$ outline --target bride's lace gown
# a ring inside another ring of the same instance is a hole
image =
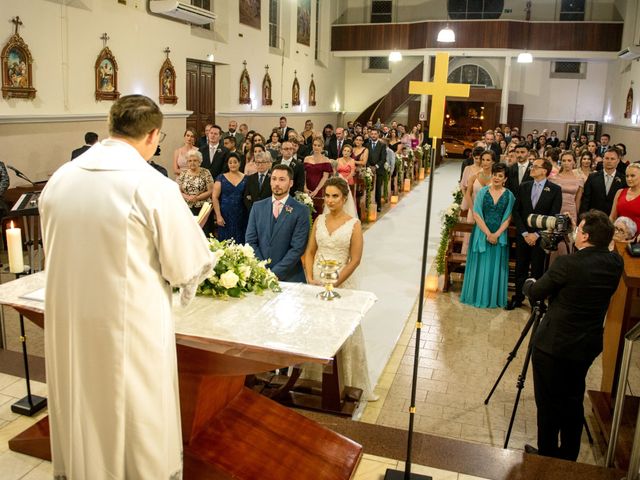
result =
[[[345,342],[337,354],[340,365],[343,384],[362,389],[363,393],[362,399],[371,400],[377,399],[373,393],[369,376],[362,327],[359,325],[354,332]],[[353,217],[331,233],[327,230],[325,213],[317,217],[316,234],[317,249],[314,261],[313,275],[316,280],[320,280],[320,271],[317,261],[322,258],[339,261],[342,265],[346,265],[350,258],[350,252],[351,238],[354,226],[359,220]],[[350,277],[337,288],[343,288],[354,289],[358,288],[355,270]]]

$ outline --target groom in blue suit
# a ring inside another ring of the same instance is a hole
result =
[[[305,276],[301,261],[301,257],[305,251],[310,230],[309,209],[288,195],[293,183],[293,171],[288,165],[278,164],[273,167],[270,180],[272,196],[254,203],[250,212],[246,235],[246,242],[252,246],[257,257],[261,260],[271,259],[269,267],[281,281],[296,282],[305,282]]]

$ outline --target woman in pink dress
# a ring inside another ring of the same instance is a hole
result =
[[[572,223],[572,228],[575,229],[578,223],[577,216],[579,210],[585,181],[583,177],[575,172],[576,158],[573,151],[569,150],[562,153],[560,159],[561,167],[559,171],[550,181],[560,186],[562,191],[562,200],[561,213],[570,215]],[[550,259],[551,264],[560,255],[565,255],[571,252],[571,243],[559,242],[557,251],[552,253]]]
[[[187,129],[184,134],[184,144],[173,152],[173,173],[177,178],[181,172],[188,170],[187,160],[188,162],[188,155],[190,151],[196,149],[195,144],[196,136],[195,131],[191,129]]]
[[[589,151],[585,151],[580,155],[579,160],[579,164],[574,171],[586,181],[588,177],[593,171],[593,155]]]
[[[626,179],[628,188],[618,190],[614,199],[610,218],[614,221],[619,217],[627,217],[634,221],[636,225],[640,225],[640,164],[636,163],[630,163],[626,170]]]
[[[320,137],[313,140],[313,154],[304,158],[304,165],[306,176],[305,192],[309,194],[312,198],[314,203],[315,211],[313,215],[314,220],[322,212],[324,201],[324,184],[331,174],[333,174],[333,168],[329,159],[323,155],[324,143]]]
[[[345,144],[342,150],[342,157],[338,158],[337,163],[337,173],[346,180],[350,190],[355,199],[355,177],[356,167],[355,162],[351,156],[353,150],[351,145]]]

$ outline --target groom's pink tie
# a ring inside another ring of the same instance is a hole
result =
[[[281,211],[282,206],[282,202],[278,201],[280,200],[275,200],[273,204],[273,217],[277,219]]]

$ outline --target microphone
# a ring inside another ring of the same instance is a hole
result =
[[[34,186],[35,186],[34,182],[33,182],[24,174],[21,171],[14,167],[10,165],[6,165],[6,167],[13,171],[18,177],[28,182]]]

